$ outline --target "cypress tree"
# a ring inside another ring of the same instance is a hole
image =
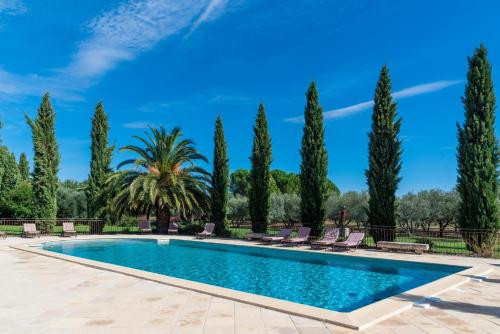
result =
[[[375,242],[380,240],[393,241],[395,236],[396,216],[396,190],[401,179],[399,175],[401,168],[401,142],[398,136],[400,131],[401,119],[397,119],[396,105],[393,101],[391,94],[391,85],[388,68],[384,65],[381,71],[375,92],[371,130],[369,134],[369,166],[366,174],[369,191],[368,220]]]
[[[214,151],[211,194],[211,206],[212,218],[216,225],[215,226],[216,234],[221,235],[225,233],[226,227],[225,228],[228,202],[229,172],[229,168],[227,154],[227,144],[225,140],[222,120],[220,116],[218,116],[215,126],[214,143]]]
[[[19,165],[20,179],[23,181],[29,181],[29,176],[30,178],[29,172],[30,174],[29,167],[29,163],[27,159],[25,152],[21,153],[19,161]]]
[[[107,199],[103,198],[107,178],[111,171],[110,163],[111,165],[113,147],[108,147],[108,134],[109,130],[108,119],[100,100],[97,105],[92,119],[91,140],[91,150],[90,173],[88,179],[88,184],[86,192],[88,217],[105,217],[105,210]]]
[[[3,146],[0,149],[0,161],[1,165],[2,175],[0,186],[0,199],[4,199],[6,193],[16,187],[20,180],[19,170],[17,164],[16,159],[14,154],[8,151],[7,147]]]
[[[268,132],[268,125],[263,103],[259,105],[258,113],[254,127],[254,134],[252,150],[252,154],[250,158],[251,162],[249,200],[249,210],[252,223],[252,231],[261,233],[266,232],[269,219],[270,205],[270,182],[271,176],[270,171],[270,167],[272,160],[271,138]]]
[[[496,103],[492,79],[491,66],[487,58],[487,50],[482,44],[474,53],[473,57],[468,59],[468,70],[464,96],[462,100],[465,112],[465,118],[462,128],[457,123],[458,131],[458,141],[457,158],[458,168],[457,189],[461,197],[458,220],[465,241],[469,249],[482,256],[491,256],[496,237],[496,232],[499,228],[499,212],[497,199],[498,187],[498,177],[499,149],[495,133],[495,111]],[[470,229],[481,230],[470,233]]]
[[[49,94],[47,93],[43,96],[35,121],[26,116],[27,123],[32,128],[32,137],[34,148],[34,171],[32,183],[35,200],[35,211],[34,213],[36,218],[47,218],[51,219],[56,217],[57,209],[57,205],[56,196],[58,184],[57,172],[59,167],[60,155],[55,133],[55,113],[50,102]],[[52,224],[49,220],[47,223],[42,225],[43,232],[50,232]]]
[[[302,144],[300,153],[302,158],[300,178],[300,187],[301,203],[300,208],[302,224],[311,228],[311,235],[316,236],[321,234],[326,214],[326,203],[328,195],[327,186],[327,170],[328,158],[324,140],[323,111],[319,103],[319,97],[314,80],[310,85],[306,93],[306,104],[304,112],[304,122]]]

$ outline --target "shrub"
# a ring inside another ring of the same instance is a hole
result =
[[[179,227],[179,234],[192,235],[194,235],[203,231],[204,229],[204,224],[203,224],[199,222],[190,222],[185,224],[181,224]]]
[[[3,200],[0,204],[0,212],[2,217],[15,218],[33,218],[35,210],[35,201],[30,182],[21,182],[17,187],[6,192]]]

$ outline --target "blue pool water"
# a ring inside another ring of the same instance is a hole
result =
[[[465,269],[464,267],[375,259],[319,253],[209,243],[181,240],[172,240],[168,243],[159,243],[155,240],[123,239],[101,239],[88,241],[81,240],[44,243],[43,249],[64,254],[128,267],[256,294],[342,312],[347,312],[422,285]]]

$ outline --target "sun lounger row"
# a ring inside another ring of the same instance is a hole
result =
[[[319,248],[336,247],[349,249],[352,248],[357,248],[363,241],[365,234],[361,232],[354,232],[349,235],[345,241],[338,241],[340,234],[340,228],[328,227],[325,231],[323,238],[311,242],[311,248]],[[298,227],[297,237],[289,238],[292,232],[292,228],[281,229],[276,236],[263,236],[259,238],[257,234],[253,233],[247,236],[247,239],[259,239],[266,243],[279,243],[291,245],[303,244],[308,242],[311,229],[308,227]]]

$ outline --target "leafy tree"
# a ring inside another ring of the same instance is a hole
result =
[[[247,196],[249,195],[250,183],[250,172],[245,169],[239,169],[230,174],[230,179],[230,187],[229,185],[230,192],[234,194],[234,195]]]
[[[300,177],[298,174],[285,172],[285,171],[275,169],[271,171],[272,178],[273,178],[279,191],[284,194],[298,194],[300,191]]]
[[[326,187],[328,196],[340,196],[341,193],[340,192],[339,188],[329,179],[327,179],[326,182]]]
[[[20,179],[19,171],[17,163],[14,154],[9,152],[5,145],[0,148],[0,162],[2,174],[0,186],[0,200],[3,199],[5,194],[16,187]]]
[[[270,208],[269,217],[272,222],[281,222],[285,221],[285,216],[284,199],[282,194],[278,193],[272,193],[270,199]]]
[[[283,194],[284,215],[284,219],[288,224],[292,225],[300,222],[300,196],[297,194]]]
[[[216,121],[214,139],[214,154],[212,178],[211,197],[211,208],[212,218],[215,223],[215,232],[219,235],[225,233],[226,227],[226,222],[228,206],[228,193],[229,173],[229,169],[227,153],[227,144],[225,140],[223,126],[221,117],[219,116]]]
[[[87,188],[85,193],[87,201],[88,217],[99,217],[104,218],[106,214],[105,210],[107,199],[105,195],[106,181],[112,171],[110,166],[112,158],[113,147],[108,146],[108,135],[109,129],[108,118],[105,112],[101,100],[97,105],[92,119],[91,140],[91,150],[90,173]]]
[[[27,181],[21,181],[16,187],[7,191],[4,198],[0,203],[0,212],[2,217],[13,218],[33,218],[35,214],[36,210],[35,199],[33,193],[31,184]]]
[[[457,217],[457,211],[459,199],[455,192],[447,192],[437,189],[431,189],[429,190],[419,192],[419,196],[421,200],[426,202],[427,210],[425,210],[428,216],[423,219],[423,224],[425,230],[429,231],[432,225],[439,225],[439,236],[443,237],[446,228],[454,223]]]
[[[427,200],[422,196],[423,192],[416,194],[410,192],[404,195],[398,200],[397,209],[397,215],[400,226],[410,234],[412,234],[428,219],[429,215],[429,204]]]
[[[19,160],[19,167],[20,177],[21,181],[29,181],[30,179],[30,170],[29,163],[27,159],[25,152],[21,153]]]
[[[323,110],[319,104],[319,99],[317,90],[314,81],[310,85],[306,94],[307,101],[304,112],[304,123],[301,152],[302,159],[300,176],[301,192],[301,218],[304,225],[310,227],[312,236],[319,236],[322,232],[323,225],[326,215],[326,204],[328,196],[327,179],[327,175],[328,159],[324,141]]]
[[[71,181],[67,180],[67,181],[60,183],[57,192],[57,201],[58,205],[57,218],[86,218],[88,212],[86,195],[84,191],[85,187],[75,181]]]
[[[341,224],[347,226],[355,222],[358,228],[362,228],[366,226],[367,219],[368,195],[365,191],[362,192],[350,191],[339,196],[334,194],[329,196],[327,203],[327,215],[337,226],[342,227]],[[346,212],[345,222],[340,222],[340,212],[345,207]]]
[[[487,50],[482,44],[474,53],[473,57],[468,59],[469,66],[463,101],[465,112],[465,119],[462,127],[458,125],[458,143],[457,156],[458,170],[457,189],[461,198],[459,210],[459,224],[463,232],[464,239],[468,247],[478,255],[491,256],[496,238],[496,233],[500,226],[497,196],[498,190],[498,178],[499,149],[495,131],[495,112],[496,104],[490,64],[487,58]],[[480,232],[470,233],[469,229],[484,230]]]
[[[270,199],[271,192],[270,185],[271,180],[270,167],[272,159],[271,139],[268,130],[268,125],[264,105],[260,104],[254,128],[254,137],[253,141],[252,154],[250,158],[252,167],[250,173],[249,210],[252,223],[252,232],[265,232],[269,221]]]
[[[228,218],[234,223],[238,225],[245,222],[249,219],[249,211],[248,198],[240,195],[235,195],[230,198],[228,202]]]
[[[181,139],[182,135],[180,128],[175,128],[168,134],[164,127],[152,128],[146,134],[146,138],[133,136],[145,146],[128,145],[121,148],[121,152],[125,151],[133,153],[137,156],[122,162],[117,167],[132,165],[132,169],[117,172],[109,178],[108,183],[113,192],[112,206],[118,216],[128,212],[139,213],[155,212],[158,224],[158,233],[167,233],[171,215],[175,213],[186,219],[191,215],[209,212],[209,190],[210,174],[205,170],[197,165],[198,161],[207,162],[207,158],[197,151],[192,140],[188,139]]]
[[[396,105],[393,101],[391,94],[391,86],[388,68],[384,65],[381,71],[375,93],[371,130],[369,134],[369,166],[366,174],[369,191],[368,219],[375,242],[384,239],[390,241],[394,240],[396,221],[396,192],[400,178],[399,174],[401,169],[401,143],[398,137],[402,120],[397,118]]]
[[[55,130],[55,113],[52,108],[48,92],[43,97],[35,120],[34,121],[26,115],[27,122],[32,130],[32,136],[34,148],[34,171],[32,183],[36,206],[35,215],[38,218],[55,218],[57,211],[57,204],[56,195],[58,184],[57,174],[59,166],[59,162],[60,158],[58,145],[56,141]],[[50,223],[41,227],[46,231],[50,233],[51,227]]]

